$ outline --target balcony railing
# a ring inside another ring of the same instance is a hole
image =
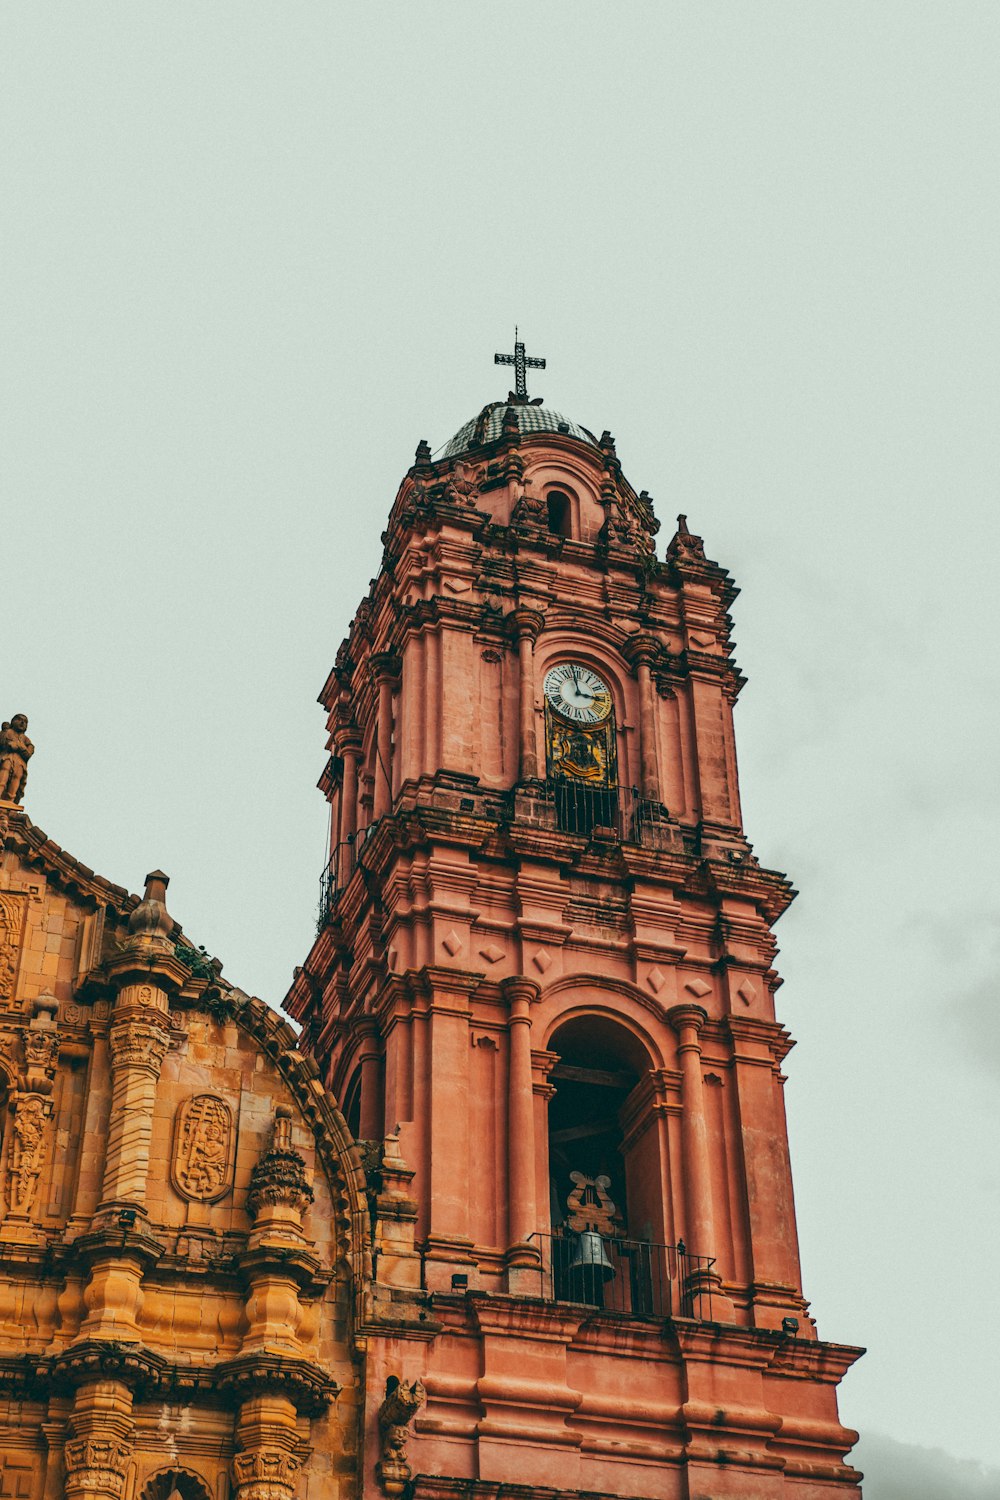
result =
[[[670,820],[666,809],[659,803],[643,797],[638,788],[617,787],[613,788],[593,787],[574,781],[554,779],[547,782],[538,794],[538,801],[548,804],[554,810],[554,826],[560,831],[589,838],[602,832],[623,843],[642,844],[644,829],[667,826]]]
[[[641,795],[637,787],[602,788],[554,779],[542,784],[532,784],[529,790],[513,789],[510,793],[492,794],[494,808],[506,808],[504,816],[522,819],[531,826],[582,837],[656,848],[668,848],[676,830],[664,806]],[[378,820],[337,845],[321,875],[317,926],[321,930],[330,916],[337,899],[357,869],[362,848],[378,827]]]
[[[577,1234],[567,1231],[536,1232],[527,1238],[539,1247],[542,1262],[538,1270],[539,1295],[544,1301],[587,1304],[609,1315],[630,1318],[698,1317],[711,1319],[711,1295],[713,1258],[691,1254],[681,1240],[676,1246],[622,1238],[604,1237],[596,1233]]]
[[[317,918],[317,931],[321,930],[329,918],[340,892],[346,886],[357,867],[361,849],[374,831],[375,823],[360,830],[345,841],[337,845],[320,878],[320,893]]]

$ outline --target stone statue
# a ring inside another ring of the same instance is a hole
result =
[[[35,748],[26,733],[28,722],[26,715],[16,713],[10,722],[4,721],[0,730],[0,799],[19,803],[22,799],[27,777],[27,764]]]

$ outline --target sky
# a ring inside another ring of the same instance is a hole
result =
[[[171,873],[170,909],[243,987],[278,1005],[311,940],[325,839],[324,724],[316,696],[381,554],[380,531],[419,438],[436,448],[509,383],[492,354],[512,347],[514,325],[547,366],[531,392],[589,428],[614,432],[626,476],[654,496],[666,543],[679,510],[737,580],[737,659],[750,680],[736,711],[746,829],[763,863],[788,872],[801,893],[781,923],[779,1015],[797,1039],[786,1087],[806,1290],[822,1337],[869,1348],[842,1386],[842,1418],[861,1430],[866,1500],[965,1500],[1000,1493],[996,1383],[1000,1064],[996,627],[998,304],[1000,6],[912,1],[507,4],[167,3],[59,5],[8,3],[0,16],[0,492],[5,562],[0,713],[27,712],[35,746],[25,807],[47,834],[107,877],[135,889],[156,865]]]

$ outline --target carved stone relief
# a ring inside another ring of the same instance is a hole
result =
[[[9,1003],[13,998],[23,937],[26,905],[25,898],[14,894],[0,894],[0,1004]]]
[[[10,1140],[7,1179],[7,1201],[11,1213],[22,1216],[29,1214],[35,1198],[46,1155],[47,1124],[52,1111],[52,1100],[44,1095],[15,1092],[11,1095],[9,1136]]]
[[[232,1111],[225,1099],[213,1094],[197,1094],[183,1102],[178,1108],[175,1120],[171,1175],[174,1187],[180,1195],[190,1200],[209,1202],[217,1201],[230,1190],[235,1142]]]
[[[409,1435],[409,1424],[426,1399],[425,1388],[419,1380],[406,1383],[390,1376],[385,1397],[379,1411],[380,1457],[376,1465],[376,1474],[381,1488],[388,1497],[400,1497],[405,1494],[412,1475],[412,1469],[407,1460],[407,1443]]]

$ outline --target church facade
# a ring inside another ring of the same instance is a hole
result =
[[[860,1494],[836,1386],[861,1351],[820,1339],[802,1289],[782,1094],[790,1038],[776,1017],[773,925],[794,894],[785,877],[761,865],[741,826],[732,708],[743,682],[732,658],[729,611],[736,589],[683,519],[660,560],[652,502],[625,479],[613,444],[528,398],[519,344],[516,390],[465,425],[437,457],[422,442],[392,506],[381,565],[323,688],[331,752],[321,780],[333,828],[315,942],[283,1004],[301,1030],[231,986],[166,911],[165,877],[154,871],[141,900],[102,880],[46,839],[15,800],[0,803],[6,852],[0,909],[0,1070],[5,1091],[0,1258],[3,1495],[168,1500],[397,1496],[418,1500],[642,1500],[831,1500]],[[8,783],[20,797],[29,752],[10,742]]]

